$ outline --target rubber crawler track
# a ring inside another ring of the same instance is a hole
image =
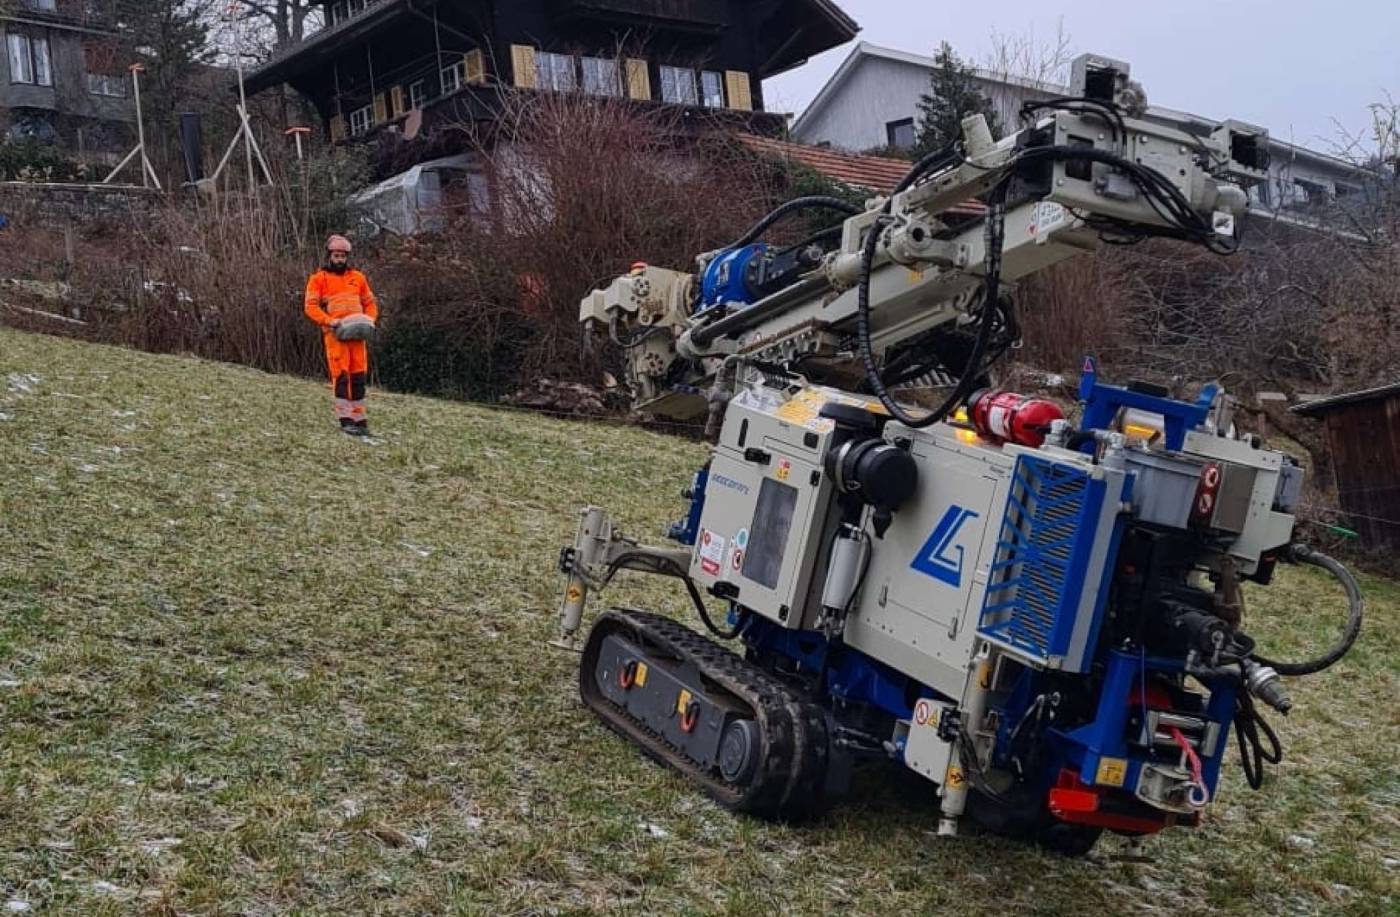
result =
[[[637,745],[649,756],[687,776],[725,808],[772,820],[799,820],[821,811],[829,754],[827,720],[821,708],[802,699],[795,690],[716,643],[670,619],[643,611],[614,609],[603,614],[594,626],[584,649],[580,667],[580,693],[584,704],[615,732]],[[747,785],[727,783],[715,768],[704,769],[663,737],[605,697],[598,688],[596,670],[603,641],[613,633],[632,641],[654,657],[693,661],[713,689],[720,689],[748,710],[761,729],[760,761]]]

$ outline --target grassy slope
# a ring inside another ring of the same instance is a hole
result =
[[[1399,872],[1400,589],[1371,581],[1371,617],[1359,649],[1338,669],[1295,687],[1298,709],[1281,728],[1289,755],[1262,795],[1246,791],[1234,763],[1206,827],[1150,841],[1151,865],[1062,861],[991,838],[937,839],[927,785],[869,773],[854,802],[805,830],[732,818],[593,723],[575,703],[573,659],[545,647],[555,628],[557,548],[572,536],[575,506],[593,500],[615,508],[633,532],[649,535],[680,508],[674,496],[703,455],[702,447],[635,430],[589,426],[375,393],[371,412],[385,444],[368,447],[333,432],[323,386],[232,368],[0,331],[0,895],[55,912],[252,913],[517,913],[605,909],[663,912],[928,912],[949,908],[1045,913],[1104,910],[1395,913]],[[1322,580],[1290,570],[1272,590],[1256,590],[1251,620],[1263,643],[1291,656],[1328,633]],[[662,584],[631,579],[611,599],[682,612],[677,594]]]

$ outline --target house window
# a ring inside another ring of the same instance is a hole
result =
[[[349,16],[346,2],[342,1],[335,3],[330,7],[330,19],[333,26],[345,21]]]
[[[1293,181],[1301,191],[1301,201],[1308,203],[1320,203],[1328,198],[1328,189],[1324,184],[1299,178]]]
[[[409,89],[410,109],[422,109],[427,99],[427,95],[426,80],[420,79],[410,84]]]
[[[1253,201],[1266,208],[1271,207],[1270,180],[1266,179],[1251,187],[1250,196]]]
[[[121,76],[88,72],[86,76],[88,90],[91,94],[116,98],[124,98],[127,94],[125,78]]]
[[[887,143],[889,147],[897,149],[911,149],[917,144],[917,139],[914,118],[907,118],[900,120],[888,122],[886,126],[887,134]]]
[[[582,57],[583,91],[595,95],[614,97],[622,95],[618,62],[613,59]]]
[[[577,88],[574,65],[574,60],[572,56],[540,51],[535,54],[536,72],[536,88],[567,92]]]
[[[363,12],[366,6],[366,0],[348,0],[349,15],[353,16]]]
[[[660,70],[662,89],[662,100],[669,103],[693,105],[698,104],[698,97],[695,72],[689,69],[661,65]]]
[[[442,94],[446,95],[458,91],[465,82],[464,62],[459,61],[440,70],[441,90]]]
[[[10,33],[7,38],[11,82],[47,86],[53,86],[53,76],[48,38],[42,37],[32,37],[20,34]]]
[[[55,0],[28,0],[28,6],[32,9],[43,11],[56,11],[56,4]]]
[[[373,123],[373,105],[367,105],[359,109],[352,111],[350,115],[350,136],[358,136],[368,132]]]
[[[710,108],[721,108],[725,107],[724,83],[722,74],[714,71],[701,71],[701,87],[704,106]]]

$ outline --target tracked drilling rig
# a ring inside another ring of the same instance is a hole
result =
[[[715,448],[686,491],[690,509],[669,531],[670,546],[644,544],[617,529],[604,508],[585,509],[575,543],[563,550],[562,645],[581,649],[582,700],[608,726],[733,809],[768,818],[800,818],[842,797],[861,758],[891,758],[938,785],[942,834],[955,834],[965,813],[993,828],[1072,853],[1088,851],[1104,829],[1135,836],[1199,822],[1215,791],[1232,731],[1251,785],[1283,752],[1260,708],[1290,709],[1283,677],[1314,673],[1342,658],[1359,631],[1363,600],[1344,567],[1292,541],[1301,470],[1290,458],[1234,431],[1229,396],[1213,383],[1186,401],[1146,384],[1105,385],[1087,360],[1073,421],[1054,403],[991,388],[988,369],[1018,338],[1009,292],[1020,279],[1103,244],[1164,237],[1227,255],[1239,246],[1249,184],[1266,179],[1269,148],[1265,131],[1232,121],[1201,137],[1144,120],[1145,97],[1124,63],[1088,54],[1073,63],[1072,95],[1027,105],[1024,128],[995,141],[981,116],[967,119],[961,142],[920,160],[892,193],[861,209],[831,198],[804,198],[782,206],[725,249],[699,256],[694,274],[641,265],[583,300],[580,321],[622,347],[636,408],[670,418],[706,419]],[[1303,663],[1272,662],[1246,633],[1242,583],[1268,584],[1279,561],[1319,564],[1340,579],[1351,605],[1342,635],[1331,651]],[[579,647],[586,598],[626,569],[678,578],[710,636],[653,613],[615,608],[600,615]],[[763,241],[778,221],[812,210],[841,210],[845,221],[794,246]],[[935,408],[900,402],[910,383],[935,377],[953,389]],[[728,607],[722,621],[706,607],[706,595]]]

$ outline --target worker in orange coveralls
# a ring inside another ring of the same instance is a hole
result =
[[[343,323],[363,322],[365,317],[374,322],[378,320],[378,304],[364,274],[350,267],[351,243],[343,235],[332,235],[326,242],[326,261],[323,267],[310,277],[305,294],[304,310],[307,317],[321,327],[333,392],[335,412],[343,432],[357,437],[369,434],[364,402],[368,362],[366,340],[341,340],[336,330]]]

